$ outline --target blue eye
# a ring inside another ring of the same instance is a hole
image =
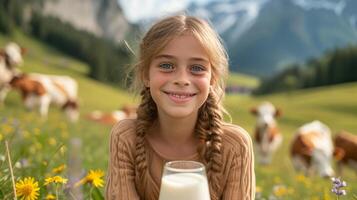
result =
[[[173,64],[169,63],[162,63],[160,65],[159,63],[159,67],[162,69],[167,70],[172,70],[173,68]]]
[[[192,65],[191,67],[191,71],[194,73],[198,73],[202,72],[206,70],[204,66],[198,65]]]

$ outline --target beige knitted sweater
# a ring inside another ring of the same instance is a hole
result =
[[[148,172],[146,180],[139,180],[135,172],[135,155],[136,151],[135,146],[135,120],[123,120],[114,126],[111,132],[110,143],[110,152],[109,165],[107,177],[106,194],[106,200],[157,200],[159,195],[162,171],[165,162],[173,160],[193,160],[205,163],[200,157],[198,153],[185,158],[174,158],[166,156],[164,152],[159,152],[146,140],[145,148],[147,157]],[[255,183],[254,164],[252,142],[250,137],[246,131],[236,125],[228,124],[224,124],[223,129],[222,141],[223,165],[219,184],[221,189],[215,192],[218,196],[211,194],[211,200],[253,200],[255,192]]]

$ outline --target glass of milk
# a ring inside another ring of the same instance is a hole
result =
[[[210,200],[210,197],[208,183],[206,175],[205,167],[202,163],[193,161],[172,161],[165,164],[161,182],[161,184],[159,200]]]

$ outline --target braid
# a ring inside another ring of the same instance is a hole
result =
[[[202,150],[202,147],[199,147],[199,151],[204,158],[207,163],[207,167],[208,177],[210,181],[211,191],[215,193],[219,192],[220,188],[219,181],[223,163],[222,159],[221,148],[222,141],[221,137],[222,133],[222,123],[223,119],[219,103],[217,97],[211,91],[204,105],[201,107],[199,117],[197,122],[196,129],[197,136],[201,141],[205,140],[205,146],[207,150]],[[216,194],[212,196],[217,196]]]
[[[145,132],[147,129],[152,123],[157,116],[157,114],[156,105],[151,97],[149,88],[146,88],[142,90],[141,95],[142,99],[141,103],[138,108],[137,114],[136,135],[136,154],[135,159],[136,173],[138,173],[139,180],[141,180],[139,183],[145,183],[147,182],[142,180],[147,180],[146,179],[147,169],[147,164],[145,152]],[[142,185],[142,191],[145,191],[146,186]]]

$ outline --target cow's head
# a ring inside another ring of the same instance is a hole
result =
[[[23,61],[22,57],[24,53],[25,55],[26,49],[22,48],[17,44],[13,42],[11,42],[6,45],[4,50],[5,54],[6,62],[8,67],[11,68],[15,67],[16,66],[21,66],[23,62]]]
[[[321,149],[314,149],[312,153],[312,159],[313,165],[319,173],[321,177],[331,177],[334,175],[334,171],[331,166],[331,162],[332,156],[331,154],[327,154],[326,151],[325,151]]]
[[[277,108],[272,104],[269,102],[265,102],[263,103],[257,107],[255,107],[251,109],[251,113],[256,116],[257,116],[257,125],[262,127],[267,126],[270,124],[274,124],[275,126],[275,118],[281,116],[281,110]]]
[[[276,130],[277,126],[276,121],[275,119],[280,116],[281,116],[281,111],[272,104],[269,102],[265,102],[263,103],[257,107],[251,109],[251,113],[254,114],[257,118],[257,122],[256,127],[260,133],[260,134],[264,134],[264,132],[271,131],[278,131]]]
[[[78,102],[73,100],[70,100],[66,102],[62,107],[62,108],[68,117],[68,118],[71,122],[75,122],[78,121],[79,115],[80,115],[79,111],[79,107]]]

